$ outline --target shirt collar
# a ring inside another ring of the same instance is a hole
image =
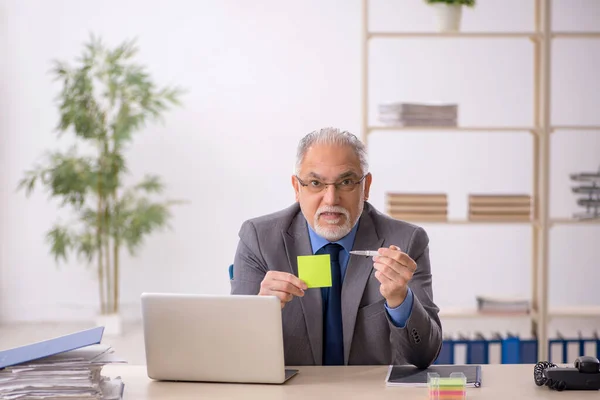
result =
[[[331,242],[322,237],[315,232],[307,222],[312,250],[314,255],[324,246]],[[332,242],[339,244],[343,247],[345,251],[349,253],[352,249],[354,241],[358,227],[358,221],[349,233],[338,241]]]

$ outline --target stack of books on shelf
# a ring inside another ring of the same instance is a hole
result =
[[[446,194],[412,193],[387,193],[387,198],[386,202],[387,214],[396,219],[411,221],[447,221],[447,213],[448,203]]]
[[[41,399],[63,399],[122,400],[124,385],[120,377],[112,379],[102,375],[102,370],[105,365],[126,362],[115,355],[112,347],[100,343],[104,327],[100,327],[7,350],[0,351],[0,398],[18,400]]]
[[[433,104],[415,103],[397,102],[393,103],[380,104],[378,108],[379,113],[378,118],[381,123],[388,126],[413,127],[456,127],[458,116],[458,104]]]
[[[487,195],[481,194],[471,194],[469,197],[469,220],[474,221],[530,221],[532,212],[531,196],[522,194]]]
[[[580,220],[600,218],[600,170],[596,173],[591,173],[587,172],[571,174],[570,179],[576,182],[581,182],[579,185],[572,188],[573,193],[580,195],[581,197],[577,199],[577,205],[584,208],[585,211],[574,213],[573,217]]]
[[[515,298],[502,298],[486,296],[476,296],[477,306],[477,310],[482,313],[488,313],[492,314],[496,313],[523,314],[529,314],[531,307],[529,299]]]

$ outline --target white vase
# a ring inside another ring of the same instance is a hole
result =
[[[431,5],[435,7],[437,16],[438,28],[440,32],[456,32],[460,30],[462,15],[462,4],[452,4],[439,3]]]
[[[96,326],[103,326],[104,330],[103,334],[109,336],[116,336],[121,335],[122,331],[122,316],[118,313],[113,313],[111,314],[102,314],[96,316]]]

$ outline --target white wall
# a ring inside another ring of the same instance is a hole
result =
[[[74,262],[57,270],[42,236],[57,217],[56,206],[39,193],[29,199],[13,190],[22,174],[42,152],[57,145],[52,130],[58,120],[53,100],[58,91],[47,73],[52,59],[74,59],[90,31],[101,35],[112,45],[137,35],[141,49],[140,57],[159,82],[180,84],[188,89],[184,108],[168,113],[165,125],[151,126],[138,136],[129,157],[134,179],[147,172],[160,173],[169,184],[169,195],[191,201],[174,212],[173,231],[152,236],[138,259],[125,258],[122,293],[126,309],[136,313],[141,291],[168,291],[228,293],[227,268],[233,257],[242,220],[287,206],[293,200],[290,177],[296,143],[303,134],[323,126],[336,126],[359,133],[361,118],[360,0],[312,0],[299,3],[270,0],[150,1],[62,1],[4,0],[1,4],[3,46],[2,130],[0,219],[0,321],[88,319],[93,313],[98,297],[92,270]],[[533,124],[533,46],[527,39],[419,40],[376,40],[372,45],[370,119],[375,122],[377,102],[400,100],[459,102],[461,125],[526,126]],[[460,218],[466,215],[466,195],[475,192],[531,192],[532,137],[526,133],[409,133],[377,132],[369,140],[374,185],[371,202],[382,209],[386,190],[443,191],[449,193],[451,218]],[[441,307],[473,306],[475,294],[530,295],[530,228],[525,226],[451,226],[425,225],[430,235],[436,300]],[[554,46],[552,121],[556,124],[600,124],[600,83],[593,72],[598,70],[600,41],[562,40]],[[555,227],[551,236],[551,305],[600,304],[593,291],[600,280],[599,251],[600,227]],[[569,216],[575,209],[567,173],[598,168],[600,164],[600,133],[559,132],[553,136],[552,216]],[[464,30],[532,30],[534,1],[481,0],[477,9],[465,11]],[[432,11],[418,0],[372,0],[371,18],[372,30],[434,30]],[[554,23],[562,30],[593,29],[600,22],[598,1],[556,2]]]
[[[7,82],[5,70],[5,62],[0,62],[0,75],[4,79],[0,79],[0,295],[6,291],[2,289],[6,286],[3,274],[3,266],[5,243],[4,235],[5,229],[3,228],[7,209],[6,200],[7,196],[6,189],[8,185],[7,178],[7,174],[3,172],[8,168],[7,158],[8,142],[8,128],[7,123],[8,109],[8,97],[2,94],[6,92],[6,86]],[[4,7],[0,5],[0,54],[5,55],[8,43],[8,39],[6,22],[7,18],[4,12]],[[3,297],[0,297],[0,320],[1,322],[2,311]],[[3,61],[6,58],[2,57]]]

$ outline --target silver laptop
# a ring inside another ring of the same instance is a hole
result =
[[[280,300],[273,296],[211,295],[156,293],[143,293],[141,297],[143,325],[147,370],[148,377],[155,380],[244,383],[283,383],[296,374],[297,370],[285,370],[281,311]]]

